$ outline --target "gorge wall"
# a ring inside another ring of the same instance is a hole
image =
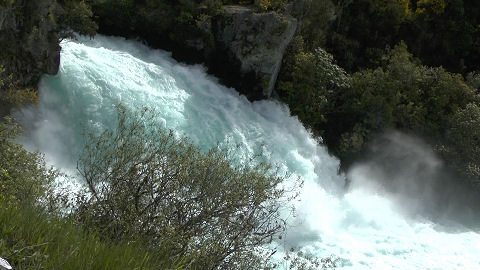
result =
[[[59,33],[58,33],[55,19],[58,12],[60,12],[60,8],[55,0],[17,0],[13,1],[8,1],[0,5],[0,50],[0,65],[6,69],[1,76],[6,77],[10,76],[9,81],[14,82],[19,86],[35,87],[42,74],[56,74],[58,70],[60,59]]]
[[[297,28],[297,20],[292,17],[271,12],[267,13],[256,13],[251,9],[239,6],[226,6],[224,15],[213,18],[212,23],[212,31],[215,38],[216,46],[223,54],[214,53],[207,56],[207,62],[214,73],[222,78],[227,78],[235,88],[252,100],[271,97],[280,68],[285,50],[292,39]]]
[[[271,96],[286,48],[292,39],[297,29],[298,23],[299,4],[291,5],[279,12],[258,12],[254,7],[227,5],[216,9],[212,12],[212,8],[200,7],[194,11],[180,12],[167,4],[149,7],[138,4],[124,5],[107,2],[92,6],[99,25],[99,32],[108,35],[118,35],[130,38],[139,38],[152,47],[171,51],[174,58],[185,63],[203,63],[208,68],[208,72],[218,77],[222,83],[237,90],[251,100],[265,99]],[[124,18],[129,18],[128,23]]]
[[[191,22],[179,22],[178,14],[167,16],[163,22],[154,16],[158,10],[152,10],[140,5],[118,7],[129,14],[123,14],[114,9],[107,9],[101,4],[93,5],[94,12],[100,26],[99,33],[144,39],[151,47],[169,50],[176,59],[188,63],[204,63],[210,73],[220,78],[221,82],[245,95],[251,100],[269,98],[272,94],[286,48],[294,36],[298,26],[298,18],[302,11],[304,1],[295,1],[280,12],[259,12],[253,7],[229,5],[219,8],[217,12],[204,18],[198,16]],[[0,2],[0,63],[5,69],[1,76],[9,82],[13,82],[19,87],[31,87],[35,88],[42,74],[56,74],[60,63],[60,49],[59,42],[61,38],[58,19],[65,11],[56,0],[10,0]],[[105,5],[112,5],[107,1],[99,1]],[[141,22],[140,17],[148,18]]]

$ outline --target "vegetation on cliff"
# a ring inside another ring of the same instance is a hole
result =
[[[329,22],[319,29],[302,28],[287,52],[277,85],[278,96],[289,105],[292,111],[317,135],[321,135],[330,150],[342,160],[342,166],[346,168],[361,157],[370,142],[378,135],[390,129],[395,129],[424,138],[445,161],[449,167],[454,169],[474,187],[480,183],[478,146],[480,135],[474,127],[479,105],[477,63],[473,60],[480,56],[476,44],[475,25],[479,14],[467,11],[473,4],[468,1],[380,1],[372,0],[350,1],[338,1],[322,0],[311,6],[305,17],[309,23],[309,14],[315,14],[315,6],[334,7],[335,11]],[[422,61],[434,65],[442,65],[445,67],[430,67],[423,65]],[[334,53],[328,55],[321,47]],[[322,33],[328,33],[328,38],[324,39]],[[432,25],[446,26],[440,29]],[[334,58],[339,60],[339,65],[335,64]],[[323,9],[324,14],[330,14]]]
[[[41,76],[45,74],[56,74],[60,63],[60,48],[59,43],[62,38],[71,37],[73,32],[93,36],[98,28],[96,23],[92,21],[92,11],[85,1],[77,0],[38,0],[34,1],[16,0],[5,0],[0,3],[0,45],[2,49],[0,53],[0,117],[7,114],[13,107],[37,102],[36,88]]]
[[[392,47],[403,40],[407,45],[410,51],[424,63],[429,66],[443,66],[447,71],[465,74],[480,68],[479,33],[480,12],[478,2],[469,0],[401,0],[391,1],[369,0],[343,0],[337,1],[337,17],[332,23],[327,44],[328,50],[334,54],[340,65],[349,71],[357,71],[364,68],[373,68],[377,66],[386,46]]]

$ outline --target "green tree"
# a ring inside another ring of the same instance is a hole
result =
[[[446,138],[447,140],[447,144],[439,146],[437,150],[451,162],[451,166],[457,169],[457,171],[461,172],[475,183],[480,188],[480,106],[476,103],[470,103],[464,108],[459,109],[451,118],[449,122],[449,127]]]
[[[40,199],[45,199],[52,187],[53,181],[58,174],[56,171],[47,168],[42,156],[38,153],[31,153],[27,151],[18,143],[13,140],[20,134],[20,127],[9,118],[5,118],[3,123],[0,123],[0,201],[5,201],[16,204],[21,203],[27,205],[37,203]]]
[[[60,0],[58,1],[62,8],[62,12],[60,12],[57,16],[56,22],[59,28],[60,33],[63,38],[72,36],[72,31],[83,35],[87,35],[93,37],[96,33],[98,29],[98,25],[93,21],[93,13],[89,4],[83,0]]]
[[[461,75],[449,73],[442,68],[430,68],[422,65],[408,52],[405,43],[400,43],[383,57],[383,65],[375,69],[368,69],[354,74],[352,78],[352,87],[340,92],[339,103],[336,108],[346,114],[350,120],[349,125],[344,126],[337,150],[341,157],[351,156],[361,151],[366,143],[370,141],[374,135],[390,128],[401,130],[408,133],[413,133],[426,138],[442,142],[446,135],[451,117],[459,110],[465,109],[467,105],[475,100],[475,90],[466,84]]]
[[[298,35],[291,45],[289,54],[284,61],[284,65],[280,79],[277,86],[278,93],[282,100],[289,104],[292,113],[298,116],[303,123],[317,131],[322,130],[327,120],[327,115],[332,111],[333,101],[341,89],[348,87],[350,82],[349,77],[346,72],[334,63],[333,56],[319,47],[312,52],[305,52],[302,38]]]
[[[333,53],[338,61],[340,66],[348,71],[357,71],[361,69],[376,66],[383,53],[384,48],[388,45],[392,46],[400,41],[403,33],[403,26],[408,22],[409,16],[406,14],[404,5],[399,1],[369,0],[358,0],[354,1],[346,0],[337,0],[335,3],[337,8],[336,12],[337,16],[335,21],[331,24],[326,47],[329,52]]]
[[[139,237],[148,240],[152,246],[169,244],[172,248],[172,256],[185,256],[194,258],[193,265],[201,269],[237,269],[248,260],[254,260],[254,250],[260,246],[271,242],[274,236],[282,232],[286,224],[279,214],[283,206],[282,199],[287,199],[287,191],[279,186],[285,179],[276,174],[269,165],[262,163],[254,164],[232,163],[228,151],[214,148],[204,154],[185,139],[177,139],[172,132],[156,129],[152,113],[146,111],[130,117],[125,110],[121,108],[116,129],[107,130],[98,136],[90,135],[90,142],[86,147],[78,163],[78,170],[88,186],[87,196],[81,203],[77,214],[81,222],[90,228],[101,231],[103,235],[114,240],[135,238]]]
[[[11,108],[34,103],[38,102],[38,97],[36,92],[31,88],[20,87],[18,82],[13,80],[13,75],[11,74],[5,77],[5,68],[0,64],[0,117],[7,115]]]
[[[331,26],[328,35],[327,49],[334,54],[342,67],[349,71],[357,71],[362,69],[375,67],[385,47],[394,45],[403,40],[409,47],[411,52],[429,66],[442,66],[450,72],[460,72],[464,74],[471,71],[479,69],[480,50],[478,46],[480,33],[477,2],[462,0],[397,0],[393,1],[373,0],[336,0],[336,20]]]
[[[325,46],[329,23],[335,18],[335,6],[331,0],[310,0],[306,2],[305,13],[301,19],[300,30],[300,34],[305,42],[306,50],[313,51],[317,48]]]

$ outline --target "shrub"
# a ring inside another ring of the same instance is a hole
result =
[[[470,103],[464,108],[457,110],[456,113],[451,116],[448,123],[448,130],[446,134],[447,145],[442,145],[438,150],[452,163],[450,165],[473,181],[477,187],[480,187],[480,106],[476,103]]]
[[[174,261],[170,259],[168,246],[152,248],[145,247],[144,243],[140,241],[121,241],[114,243],[100,239],[97,232],[93,231],[87,232],[72,219],[65,216],[66,208],[65,194],[54,189],[54,181],[58,174],[55,170],[47,168],[42,156],[38,153],[30,153],[13,140],[20,134],[20,127],[7,117],[0,125],[0,253],[3,257],[7,258],[14,268],[19,270],[44,269],[93,269],[97,270],[124,269],[180,269],[186,259],[182,258]]]
[[[229,157],[229,151],[214,148],[204,154],[185,139],[178,139],[170,132],[155,128],[153,114],[146,110],[131,117],[120,107],[117,128],[104,131],[100,136],[90,135],[90,143],[86,146],[78,164],[78,170],[88,186],[88,190],[77,214],[80,221],[90,228],[100,230],[103,235],[115,241],[140,237],[149,241],[152,246],[168,244],[174,256],[185,256],[193,258],[193,265],[200,269],[212,269],[218,267],[225,269],[236,269],[247,260],[253,260],[255,248],[271,242],[274,236],[281,232],[285,226],[284,220],[280,217],[281,201],[288,194],[279,185],[285,180],[276,174],[269,165],[262,163],[255,164],[233,163]]]
[[[51,188],[51,185],[58,173],[46,167],[42,156],[38,153],[31,153],[27,151],[19,144],[13,141],[20,133],[20,129],[18,125],[13,122],[10,118],[5,118],[5,122],[0,124],[0,202],[7,202],[10,204],[16,204],[20,203],[28,205],[34,204],[46,196],[47,191]]]
[[[401,43],[383,57],[384,66],[373,70],[366,70],[355,73],[352,79],[352,87],[347,91],[343,92],[343,109],[350,112],[355,121],[358,130],[363,130],[366,137],[365,142],[369,141],[368,137],[373,133],[380,132],[388,128],[394,128],[414,133],[428,138],[441,140],[445,133],[449,118],[459,109],[464,107],[474,99],[474,89],[468,86],[460,75],[450,73],[441,68],[431,68],[419,65],[408,51],[404,43]],[[349,149],[344,144],[343,149]]]
[[[303,123],[312,128],[317,132],[322,130],[327,120],[327,115],[332,111],[334,103],[333,101],[342,89],[348,87],[350,83],[350,79],[346,72],[334,63],[333,56],[319,47],[312,52],[304,51],[302,37],[297,37],[290,47],[292,51],[284,62],[283,74],[277,86],[277,90],[282,100],[289,104],[292,113],[298,116]]]
[[[6,76],[4,67],[0,65],[0,117],[8,113],[11,108],[34,103],[38,103],[38,97],[36,91],[31,88],[23,88],[18,86],[19,82],[13,80],[12,74]]]
[[[63,9],[62,13],[58,15],[57,23],[59,28],[60,33],[62,37],[73,37],[73,31],[83,35],[87,35],[93,37],[98,29],[98,25],[93,21],[93,13],[90,6],[83,0],[58,0]]]

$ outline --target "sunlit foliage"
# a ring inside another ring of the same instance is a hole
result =
[[[253,262],[257,255],[255,249],[269,243],[285,229],[285,222],[279,214],[285,206],[284,200],[292,199],[295,194],[289,194],[280,184],[286,179],[276,174],[276,170],[266,163],[232,162],[229,151],[213,148],[205,154],[185,139],[176,138],[173,133],[155,127],[153,114],[147,110],[131,116],[121,107],[116,129],[107,130],[98,136],[92,135],[78,163],[79,172],[88,185],[85,200],[81,201],[77,215],[80,222],[89,228],[100,231],[104,237],[114,241],[141,238],[148,242],[153,247],[165,245],[169,246],[172,258],[183,257],[192,258],[192,265],[200,269],[237,269],[248,260]],[[257,257],[261,262],[267,258]]]

